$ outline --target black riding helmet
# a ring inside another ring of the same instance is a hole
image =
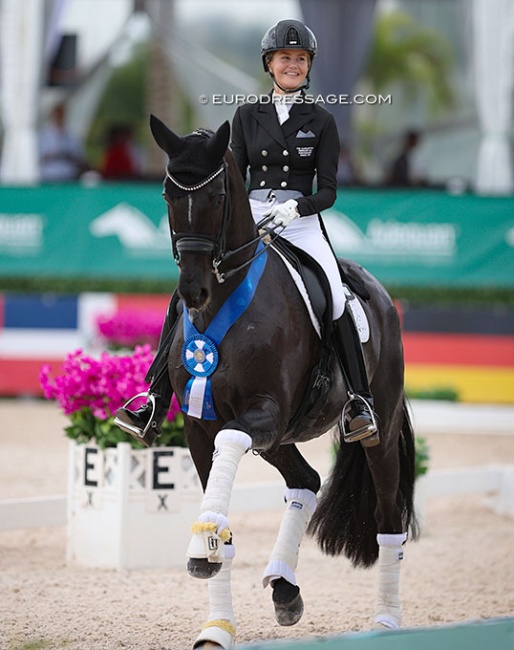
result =
[[[261,42],[261,54],[264,71],[269,73],[275,83],[273,75],[269,69],[268,63],[271,55],[278,50],[285,50],[296,49],[305,50],[310,54],[309,72],[306,78],[306,85],[303,86],[305,89],[309,87],[309,75],[313,60],[317,52],[317,42],[314,33],[305,25],[299,21],[290,19],[280,21],[275,25],[268,29],[264,35]],[[293,90],[284,92],[295,92],[299,89]]]

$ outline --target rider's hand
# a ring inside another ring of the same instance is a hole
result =
[[[263,215],[263,217],[272,217],[272,222],[274,226],[286,226],[296,218],[300,216],[297,208],[298,202],[294,199],[290,199],[285,202],[274,206]]]

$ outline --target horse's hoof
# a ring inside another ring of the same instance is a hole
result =
[[[400,622],[397,618],[388,614],[384,614],[380,615],[377,615],[374,620],[374,628],[382,630],[397,630],[401,628]]]
[[[273,585],[273,600],[275,611],[275,616],[279,625],[284,626],[290,626],[294,625],[301,619],[304,609],[303,599],[300,594],[300,590],[298,586],[293,585],[283,578],[279,578]]]
[[[235,646],[235,637],[236,631],[234,626],[230,621],[221,619],[208,623],[200,633],[193,645],[193,650],[205,650],[213,648],[218,648],[222,650],[232,650]]]
[[[222,563],[209,562],[206,558],[189,558],[187,565],[187,572],[193,577],[201,579],[208,579],[218,574],[222,567]]]

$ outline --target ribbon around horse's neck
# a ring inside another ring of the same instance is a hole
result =
[[[192,376],[184,389],[182,410],[190,416],[200,419],[209,420],[216,420],[212,396],[210,377],[217,368],[219,356],[217,348],[220,344],[228,331],[244,312],[252,301],[267,261],[267,251],[255,258],[249,268],[245,277],[220,308],[203,334],[199,332],[191,321],[187,310],[184,305],[183,321],[184,341],[182,352],[182,362],[185,368]],[[263,246],[261,241],[256,249],[259,254]]]

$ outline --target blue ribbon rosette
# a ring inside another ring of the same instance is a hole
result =
[[[218,347],[228,331],[249,306],[253,298],[266,264],[267,258],[267,252],[263,250],[263,245],[260,241],[257,250],[257,256],[253,261],[245,277],[225,302],[216,314],[204,333],[200,333],[191,321],[187,310],[184,305],[183,318],[184,342],[182,350],[182,362],[184,367],[192,376],[188,381],[184,390],[182,410],[190,416],[200,419],[209,420],[217,420],[213,404],[212,391],[210,377],[215,371],[218,365],[219,358]]]

